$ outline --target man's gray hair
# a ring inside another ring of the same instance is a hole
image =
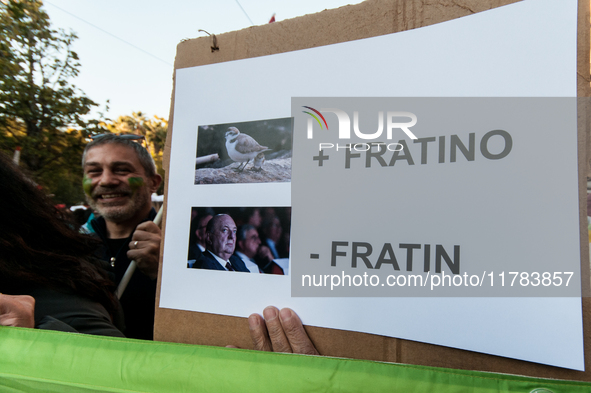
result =
[[[82,166],[84,167],[87,152],[91,149],[95,147],[109,144],[113,144],[127,146],[133,149],[145,172],[148,177],[152,177],[156,175],[156,165],[151,155],[141,144],[130,139],[126,139],[114,134],[107,134],[100,137],[87,144],[83,153],[82,160]]]
[[[253,225],[249,224],[244,224],[239,227],[237,231],[237,235],[236,239],[237,241],[241,241],[246,239],[246,233],[252,229],[256,229]]]

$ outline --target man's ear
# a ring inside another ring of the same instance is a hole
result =
[[[153,193],[157,191],[161,184],[163,179],[162,178],[159,174],[156,174],[149,179],[150,183],[150,192]]]

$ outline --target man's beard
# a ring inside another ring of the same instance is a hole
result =
[[[86,199],[90,206],[108,221],[116,223],[123,223],[133,218],[138,212],[140,210],[150,202],[150,195],[145,189],[141,188],[130,194],[129,195],[129,202],[123,205],[116,204],[110,205],[107,203],[100,203],[93,197],[86,196]],[[93,196],[97,194],[95,189]],[[114,191],[109,191],[113,193],[119,193]],[[102,194],[104,190],[100,190]]]

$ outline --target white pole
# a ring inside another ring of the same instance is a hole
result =
[[[132,276],[135,271],[137,266],[136,262],[132,260],[120,282],[118,287],[116,291],[116,295],[118,299],[120,299],[128,284]],[[163,206],[161,206],[154,220],[154,223],[159,226],[160,226],[162,219],[163,210]]]

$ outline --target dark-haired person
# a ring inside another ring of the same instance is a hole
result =
[[[62,215],[36,186],[22,174],[9,158],[0,153],[0,180],[2,187],[0,198],[0,277],[0,325],[30,326],[30,319],[18,317],[34,308],[34,327],[113,336],[123,336],[120,329],[124,328],[119,304],[113,293],[114,286],[101,266],[102,262],[94,257],[97,241],[77,232],[70,223],[65,221]]]
[[[188,260],[196,260],[200,258],[203,253],[206,249],[206,230],[207,224],[211,219],[215,213],[206,210],[202,213],[194,218],[191,223],[189,242],[189,247]],[[188,266],[192,268],[192,265]]]
[[[125,315],[126,337],[153,340],[156,287],[160,251],[161,231],[152,221],[157,214],[151,204],[151,194],[157,190],[163,179],[157,174],[155,164],[149,152],[139,143],[126,137],[108,134],[96,138],[86,146],[82,160],[84,176],[83,185],[89,205],[101,215],[90,222],[89,229],[99,237],[104,245],[101,258],[108,263],[108,269],[115,283],[119,284],[131,261],[135,259],[139,271],[134,274],[120,300]]]

